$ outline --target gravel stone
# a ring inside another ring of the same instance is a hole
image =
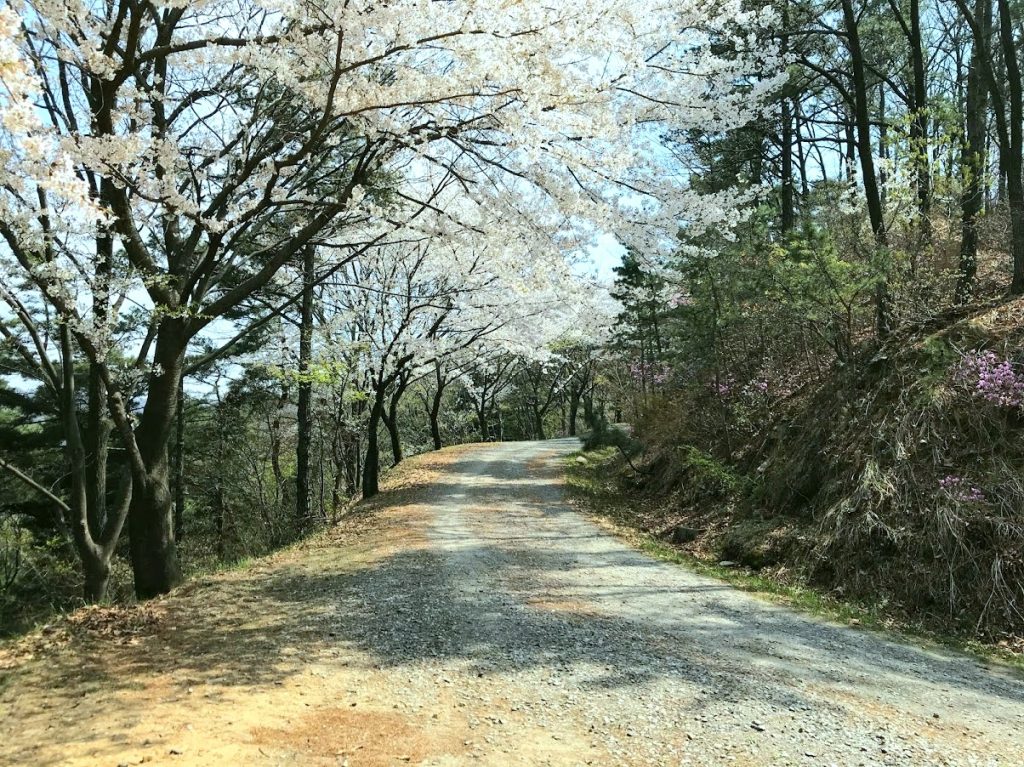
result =
[[[429,707],[439,685],[463,693],[482,732],[500,744],[526,724],[563,741],[570,732],[605,755],[596,764],[663,765],[883,765],[887,766],[1024,765],[1024,683],[1015,676],[985,669],[969,658],[900,644],[866,631],[837,626],[761,601],[720,582],[650,558],[630,548],[567,505],[560,477],[564,457],[579,445],[573,439],[544,442],[494,444],[471,450],[454,463],[429,500],[428,545],[401,551],[357,578],[350,593],[339,594],[338,612],[346,618],[345,639],[376,659],[383,671],[403,680],[402,700]]]

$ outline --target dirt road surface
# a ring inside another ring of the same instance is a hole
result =
[[[569,508],[562,495],[561,464],[573,441],[466,446],[415,459],[398,472],[385,493],[336,529],[246,568],[198,580],[163,600],[120,611],[87,611],[45,633],[0,650],[0,765],[65,765],[521,765],[1024,765],[1024,682],[966,657],[926,651],[792,613],[675,566],[648,559]]]

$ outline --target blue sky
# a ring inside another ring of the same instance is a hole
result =
[[[603,233],[597,237],[596,243],[589,248],[588,253],[595,269],[599,281],[611,284],[615,277],[613,269],[621,264],[625,250],[612,233]]]

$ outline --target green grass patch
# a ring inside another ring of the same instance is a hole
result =
[[[768,601],[844,625],[884,633],[887,637],[933,650],[944,648],[966,653],[985,663],[1005,667],[1024,677],[1024,655],[972,639],[940,633],[911,622],[879,605],[865,604],[841,599],[808,585],[790,582],[746,568],[719,566],[718,560],[699,557],[653,535],[638,526],[637,504],[644,502],[627,492],[621,480],[621,459],[614,447],[574,454],[567,459],[566,478],[571,496],[580,508],[637,549],[657,559],[683,566],[695,573],[725,582],[738,589]],[[581,454],[586,460],[585,464],[577,460]]]

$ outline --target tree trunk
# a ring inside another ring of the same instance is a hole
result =
[[[795,97],[791,99],[794,120],[794,131],[796,143],[801,195],[802,199],[807,199],[810,194],[809,183],[807,150],[804,144],[802,126],[803,120],[799,100]],[[827,182],[827,177],[823,174],[822,180]]]
[[[89,366],[86,425],[85,430],[85,452],[87,518],[93,540],[98,540],[107,524],[107,482],[109,443],[112,426],[107,413],[107,391],[103,378],[102,366],[93,361]],[[93,308],[96,324],[101,327],[109,323],[109,303],[110,277],[113,264],[113,238],[106,226],[100,224],[96,241],[96,263],[95,267],[97,288],[93,297]],[[100,186],[104,193],[109,192],[111,181],[103,179]],[[74,365],[73,361],[69,359],[63,363]]]
[[[184,478],[185,437],[185,409],[184,376],[179,380],[176,425],[176,432],[173,467],[174,475],[174,491],[175,495],[174,508],[174,533],[176,542],[180,544],[183,536],[185,497]]]
[[[793,138],[791,104],[789,98],[783,98],[782,103],[781,160],[781,221],[780,226],[783,236],[793,231],[795,221],[793,171]]]
[[[83,598],[88,603],[99,603],[105,601],[110,575],[109,558],[97,558],[90,561],[84,562],[84,575]]]
[[[404,459],[401,443],[400,436],[396,420],[396,413],[392,412],[389,404],[388,409],[382,413],[382,420],[388,433],[394,467]]]
[[[312,441],[312,388],[311,369],[315,267],[315,249],[310,246],[305,248],[303,255],[303,287],[301,301],[299,352],[299,375],[297,413],[296,472],[296,519],[299,531],[309,525],[312,518],[310,506],[310,445]]]
[[[867,207],[878,256],[882,256],[887,244],[883,207],[873,159],[873,151],[864,58],[860,42],[858,24],[851,0],[841,0],[852,74],[854,120],[856,131],[856,140]],[[880,338],[887,337],[891,329],[887,280],[884,264],[879,264],[876,278],[875,297],[875,316],[876,332]]]
[[[403,372],[399,377],[389,400],[386,412],[382,414],[382,418],[388,431],[393,458],[393,465],[397,466],[404,458],[400,436],[400,432],[397,418],[398,414],[398,406],[409,382],[409,372]]]
[[[1005,168],[1007,177],[1006,190],[1010,213],[1012,274],[1011,294],[1024,294],[1024,90],[1017,46],[1014,36],[1014,19],[1009,0],[998,0],[1000,37],[1003,50],[1003,61],[1006,68],[1006,78],[1009,101],[1009,147],[1001,147],[1001,153],[1006,152]]]
[[[584,416],[584,422],[591,430],[595,425],[595,412],[592,394],[587,394],[583,396]]]
[[[883,212],[886,206],[888,177],[887,164],[889,157],[888,128],[887,124],[886,93],[884,85],[879,85],[879,95],[878,119],[879,129],[879,157],[883,161],[879,170],[879,194]]]
[[[272,415],[268,415],[268,432],[271,470],[274,478],[273,499],[275,509],[280,509],[286,501],[287,492],[284,471],[282,463],[283,433],[282,416],[289,399],[289,392],[287,383],[283,383]],[[279,533],[278,527],[274,525],[274,532],[272,542],[275,546],[283,542]]]
[[[429,418],[430,428],[434,449],[439,451],[443,446],[439,423],[439,416],[444,390],[444,383],[438,367],[435,373],[436,388],[431,401],[429,412]]]
[[[1024,293],[1024,180],[1021,175],[1024,170],[1024,90],[1013,25],[1013,12],[1008,0],[998,0],[1000,45],[1002,50],[1000,62],[1006,71],[997,74],[991,52],[985,48],[986,34],[983,21],[966,4],[966,0],[957,0],[957,4],[972,30],[975,46],[982,54],[977,61],[982,66],[992,103],[999,145],[1000,174],[1006,176],[1006,194],[1010,212],[1011,236],[1010,250],[1012,266],[1011,293]]]
[[[74,356],[71,332],[66,323],[59,327],[59,348],[62,383],[59,394],[60,416],[65,438],[64,449],[70,476],[70,503],[62,506],[57,519],[69,534],[80,560],[84,577],[83,597],[91,603],[104,600],[109,576],[109,564],[126,515],[126,502],[131,492],[131,484],[125,487],[121,505],[112,517],[103,512],[104,524],[98,526],[97,513],[89,507],[98,486],[104,488],[103,504],[105,509],[106,455],[89,455],[85,446],[77,409]],[[90,481],[90,472],[101,464],[104,472],[102,483]],[[99,423],[102,428],[102,420],[89,413],[87,419],[90,424]],[[15,475],[24,479],[24,475],[14,470]]]
[[[784,94],[781,100],[781,127],[780,134],[781,166],[780,170],[781,182],[781,214],[780,229],[784,236],[792,231],[795,222],[793,172],[793,123],[792,102]],[[789,0],[782,5],[782,35],[780,54],[785,58],[789,52]]]
[[[353,428],[348,434],[346,444],[347,488],[349,497],[353,497],[361,490],[363,478],[363,460],[364,456],[360,433]],[[364,401],[360,400],[351,403],[351,415],[353,422],[357,422],[368,416],[369,412]]]
[[[984,200],[984,179],[987,167],[986,150],[987,127],[986,118],[988,92],[982,72],[983,62],[979,59],[986,54],[991,27],[991,0],[976,0],[975,13],[982,39],[974,42],[967,78],[966,109],[966,138],[963,145],[961,165],[965,183],[961,204],[961,238],[958,274],[955,295],[956,303],[964,304],[972,297],[977,273],[978,223]]]
[[[161,448],[155,439],[150,442],[140,440],[139,448],[149,451],[147,484],[141,487],[136,483],[129,511],[129,540],[136,595],[139,599],[148,599],[168,592],[183,581],[173,532],[172,499],[168,484],[169,472],[166,444]]]
[[[910,0],[910,34],[909,45],[913,76],[913,89],[914,113],[910,129],[911,150],[915,159],[915,178],[922,245],[931,244],[932,232],[930,217],[931,207],[931,180],[929,154],[927,78],[922,38],[920,0]]]
[[[478,422],[482,441],[486,442],[489,438],[487,412],[485,406],[482,406],[477,409]]]
[[[87,413],[87,423],[84,436],[87,442],[86,469],[87,514],[92,538],[98,538],[107,523],[107,476],[110,429],[110,423],[106,416],[106,388],[102,380],[99,365],[91,364],[89,373]]]
[[[219,478],[216,483],[214,498],[214,512],[216,532],[216,552],[218,560],[224,561],[227,553],[227,507],[224,489],[222,483]]]
[[[574,390],[570,394],[568,421],[568,436],[573,437],[577,436],[577,426],[578,414],[581,396],[581,392]]]
[[[846,170],[845,174],[847,181],[852,182],[855,180],[855,175],[854,166],[856,162],[856,145],[853,116],[848,105],[845,111],[845,118],[843,126],[844,134],[844,138],[843,143],[845,147],[844,162]]]
[[[132,497],[128,513],[131,558],[137,598],[146,599],[168,592],[182,581],[173,528],[173,506],[169,483],[170,469],[168,445],[177,413],[178,395],[186,340],[183,318],[169,317],[162,322],[158,331],[146,402],[133,438],[145,472],[134,478]]]
[[[384,387],[380,386],[376,392],[374,402],[369,415],[367,438],[366,455],[362,473],[362,492],[364,499],[373,497],[379,493],[379,465],[380,461],[378,439],[378,432],[384,405]]]
[[[1021,169],[1008,173],[1007,189],[1011,227],[1011,243],[1012,277],[1010,292],[1015,295],[1024,294],[1024,183],[1021,179]]]

